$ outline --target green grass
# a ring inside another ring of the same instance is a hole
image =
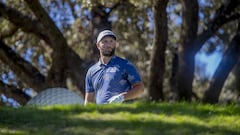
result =
[[[0,134],[7,135],[240,135],[240,105],[206,105],[194,103],[134,103],[132,104],[125,104],[101,105],[75,106],[71,105],[65,106],[30,107],[24,107],[16,109],[7,107],[0,107]]]

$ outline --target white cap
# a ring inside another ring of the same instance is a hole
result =
[[[102,30],[104,31],[100,32],[97,38],[97,43],[98,43],[106,36],[112,36],[116,41],[116,36],[115,35],[112,31],[108,30]]]

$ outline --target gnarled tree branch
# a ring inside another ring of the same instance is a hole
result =
[[[50,42],[50,39],[51,35],[45,33],[46,29],[49,29],[47,26],[47,28],[40,22],[36,19],[32,19],[32,18],[25,15],[13,8],[7,7],[4,3],[0,2],[0,12],[1,16],[8,20],[12,23],[18,28],[20,28],[25,32],[33,33],[34,34],[45,41],[50,47],[54,49],[52,43],[56,45],[57,48],[58,44],[57,42]],[[86,69],[89,65],[89,63],[82,60],[76,52],[75,52],[69,47],[65,44],[64,46],[65,46],[67,52],[65,56],[67,60],[67,64],[65,65],[75,65],[73,66],[68,66],[68,72],[67,70],[68,77],[70,77],[73,82],[82,93],[84,93],[84,79],[83,79],[85,75]],[[36,1],[29,1],[29,3],[34,2]],[[28,83],[23,81],[23,82],[27,84]],[[15,66],[11,67],[12,68]]]
[[[2,16],[8,20],[18,28],[21,28],[23,31],[36,34],[36,35],[42,39],[46,42],[49,43],[49,38],[46,36],[45,31],[42,24],[40,23],[35,19],[33,19],[28,16],[24,15],[18,11],[12,8],[5,5],[4,3],[0,2],[0,12]]]
[[[52,57],[53,61],[52,66],[49,73],[48,74],[48,80],[47,78],[50,87],[55,87],[57,86],[62,87],[66,87],[66,82],[67,76],[71,71],[71,74],[77,74],[68,69],[74,68],[71,66],[69,66],[69,62],[73,57],[77,58],[75,53],[69,48],[67,42],[65,38],[55,24],[41,5],[38,0],[25,0],[25,1],[30,8],[41,23],[42,23],[47,35],[48,36],[53,49],[53,52]],[[80,65],[79,70],[80,71],[84,71],[82,65],[82,60],[78,57],[78,62],[81,62],[81,63],[75,63]],[[81,83],[82,79],[78,78]]]
[[[240,20],[239,20],[237,33],[235,35],[231,41],[229,45],[229,46],[225,52],[221,61],[219,65],[214,74],[209,87],[204,94],[203,101],[208,103],[212,103],[213,104],[218,102],[222,87],[223,87],[224,83],[232,69],[236,65],[239,60],[240,56]]]
[[[0,80],[0,95],[3,94],[7,97],[10,98],[12,98],[22,105],[26,103],[30,98],[30,97],[25,94],[22,90],[14,86],[6,84]]]
[[[33,89],[37,91],[41,90],[46,87],[44,83],[45,83],[45,78],[36,68],[32,66],[33,65],[22,58],[22,57],[17,54],[9,47],[2,41],[0,39],[0,59],[13,70],[16,75],[24,82],[28,84],[28,86],[33,88]]]
[[[231,1],[228,1],[222,5],[221,6],[219,9],[217,9],[216,13],[212,21],[210,21],[208,25],[206,30],[205,30],[194,40],[193,45],[195,46],[194,51],[195,53],[199,51],[207,40],[223,25],[231,21],[238,19],[240,16],[240,14],[238,13],[233,13],[233,12],[240,4],[240,2],[233,0],[229,0]]]

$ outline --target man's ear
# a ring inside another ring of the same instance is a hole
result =
[[[117,41],[116,43],[116,48],[120,47],[119,46],[119,43]]]
[[[97,43],[96,42],[96,47],[99,48],[99,44]]]

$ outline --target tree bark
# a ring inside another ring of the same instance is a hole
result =
[[[153,46],[153,50],[151,58],[150,69],[149,79],[148,86],[149,96],[151,100],[155,101],[164,100],[163,91],[164,69],[165,71],[165,53],[168,37],[167,17],[166,8],[168,1],[169,0],[158,0],[154,1],[153,9],[154,17],[154,33]]]
[[[212,79],[209,87],[204,94],[203,101],[204,102],[211,103],[213,104],[218,102],[222,87],[223,87],[224,83],[230,72],[236,64],[238,62],[240,55],[240,22],[239,20],[238,30],[236,34],[230,43],[228,48],[225,52],[223,57],[217,69],[216,70]]]
[[[192,96],[192,86],[194,71],[194,56],[195,56],[192,50],[192,45],[193,39],[195,39],[197,35],[198,21],[198,11],[199,7],[198,2],[197,0],[182,0],[183,10],[183,21],[181,37],[180,45],[178,49],[178,61],[179,67],[178,65],[177,81],[178,95],[180,100],[183,100],[190,101]]]

